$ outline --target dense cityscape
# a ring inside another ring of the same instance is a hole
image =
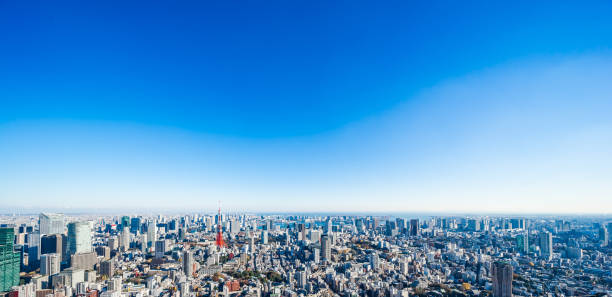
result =
[[[567,296],[612,297],[612,1],[336,1],[332,0],[196,1],[0,1],[0,297],[456,297]]]
[[[612,292],[612,249],[610,243],[612,224],[609,217],[497,216],[433,216],[407,217],[396,215],[355,216],[224,214],[220,211],[215,214],[97,216],[44,213],[37,215],[5,215],[1,217],[0,244],[2,258],[0,264],[2,297],[120,297],[171,296],[184,297],[217,296],[388,296],[610,296]]]

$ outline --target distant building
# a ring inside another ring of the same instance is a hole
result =
[[[125,251],[129,250],[130,246],[130,241],[131,243],[130,237],[130,233],[128,227],[124,227],[120,235],[119,242],[120,249],[121,251]]]
[[[123,228],[129,228],[130,226],[130,217],[128,216],[123,216],[121,219],[121,230],[123,230]]]
[[[193,275],[194,271],[194,264],[193,257],[192,253],[188,250],[185,250],[183,254],[183,268],[184,272],[187,277],[191,277]]]
[[[45,213],[41,213],[39,216],[39,229],[41,235],[50,234],[64,234],[65,223],[63,214]]]
[[[77,222],[73,222],[68,224],[68,235],[67,254],[72,255],[78,253],[88,253],[92,251],[91,229],[89,223],[84,221]]]
[[[549,231],[545,231],[541,233],[540,232],[539,241],[539,245],[541,253],[541,257],[549,260],[552,258],[553,250],[552,235]]]
[[[504,262],[494,262],[491,268],[493,291],[493,297],[512,297],[512,288],[513,270],[512,266],[508,263]]]
[[[40,264],[40,273],[43,275],[52,275],[56,274],[60,272],[61,258],[61,256],[57,253],[47,253],[41,255]]]
[[[380,260],[378,254],[374,253],[373,253],[371,254],[370,255],[370,265],[373,270],[378,270],[380,265]]]
[[[159,259],[163,258],[164,255],[166,251],[166,247],[167,245],[166,240],[157,240],[155,244],[155,258]]]
[[[414,236],[418,236],[419,234],[419,220],[417,219],[411,219],[410,222],[410,230],[409,235]]]
[[[97,246],[95,249],[97,256],[102,257],[103,257],[104,260],[106,260],[110,259],[111,253],[111,249],[107,246]]]
[[[107,261],[102,261],[100,265],[100,275],[106,278],[107,279],[111,279],[113,278],[114,270],[114,264],[112,260],[105,260]]]
[[[154,244],[157,239],[157,227],[155,223],[155,221],[149,221],[147,225],[147,243],[148,247],[153,247],[154,249]]]
[[[323,261],[331,262],[331,240],[330,236],[326,234],[321,237],[321,257]]]
[[[117,250],[119,247],[119,238],[116,236],[111,236],[108,240],[107,244],[111,251]]]
[[[41,237],[41,254],[57,253],[60,257],[60,261],[62,260],[65,253],[64,247],[63,236],[60,234],[48,234],[50,235],[45,235]]]
[[[137,217],[133,217],[135,218],[131,218],[130,227],[130,232],[134,234],[138,234],[140,232],[141,226],[141,218]]]
[[[73,268],[77,269],[92,270],[97,263],[97,254],[94,252],[87,252],[85,253],[78,253],[71,255],[70,260],[70,266]]]
[[[307,276],[305,271],[299,271],[295,274],[297,285],[298,287],[304,289],[306,286],[307,280]]]
[[[609,238],[609,234],[607,229],[606,226],[602,225],[599,229],[599,239],[601,242],[601,246],[608,246]]]
[[[518,249],[521,253],[526,254],[529,252],[529,244],[528,233],[526,232],[522,234],[520,234],[516,237],[517,241],[517,245]]]

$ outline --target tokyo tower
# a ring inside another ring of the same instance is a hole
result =
[[[221,226],[221,214],[220,201],[219,203],[219,207],[217,221],[217,227],[216,244],[219,248],[223,247],[225,244],[222,233]]]

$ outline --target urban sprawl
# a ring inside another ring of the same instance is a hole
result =
[[[406,217],[397,215],[352,216],[224,214],[220,212],[211,214],[103,216],[42,213],[35,215],[3,215],[0,220],[0,297],[116,297],[277,296],[512,296],[612,296],[612,245],[610,241],[610,217],[599,217],[439,216]]]

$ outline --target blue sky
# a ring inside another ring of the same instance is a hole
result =
[[[219,199],[227,209],[240,211],[572,212],[599,213],[612,210],[612,190],[608,184],[612,177],[612,51],[612,26],[610,2],[526,2],[500,3],[478,2],[445,3],[304,1],[186,2],[179,3],[106,1],[102,3],[56,2],[25,3],[14,1],[0,4],[0,208],[118,208],[213,209]]]

